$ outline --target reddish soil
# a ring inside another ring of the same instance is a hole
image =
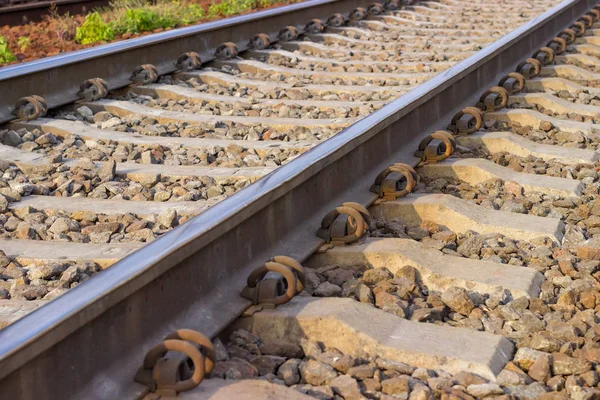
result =
[[[18,60],[10,63],[0,63],[0,67],[38,59],[56,55],[58,54],[106,44],[108,42],[99,42],[94,44],[84,45],[77,43],[73,40],[75,33],[75,27],[80,25],[84,21],[84,16],[79,15],[73,17],[74,23],[67,25],[61,20],[52,19],[20,26],[0,26],[0,36],[4,36],[9,44],[9,48]],[[115,42],[177,28],[168,28],[166,29],[157,29],[152,32],[145,32],[137,34],[133,34],[129,33],[115,37]],[[269,8],[273,8],[288,4],[294,1],[284,0],[270,7],[257,9],[246,12],[239,15],[252,13],[258,11]],[[18,44],[19,37],[28,37],[30,40],[29,45],[23,51]],[[202,0],[197,2],[206,9],[212,0]],[[196,25],[200,23],[215,20],[206,18],[191,25]]]

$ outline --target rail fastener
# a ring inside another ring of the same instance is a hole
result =
[[[370,191],[379,195],[379,202],[388,200],[392,201],[406,196],[414,190],[418,182],[418,176],[414,168],[407,164],[401,163],[397,163],[392,165],[391,165],[378,174],[373,185],[371,186]]]

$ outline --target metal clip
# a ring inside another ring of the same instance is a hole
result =
[[[555,59],[555,54],[554,50],[549,47],[542,47],[533,54],[532,57],[533,58],[537,59],[542,65],[547,65],[552,63]]]
[[[448,125],[448,130],[456,134],[470,134],[475,132],[480,129],[483,125],[483,114],[481,110],[475,107],[467,107],[457,113],[453,118],[449,126]]]
[[[80,85],[80,89],[77,94],[80,98],[87,101],[95,101],[104,98],[108,95],[108,85],[106,81],[101,78],[93,78],[85,81]]]
[[[207,337],[196,331],[187,329],[183,329],[170,334],[160,343],[148,351],[144,359],[142,367],[137,371],[134,380],[145,385],[159,398],[175,397],[179,392],[188,391],[198,386],[207,374],[212,371],[216,358],[212,343]],[[183,354],[185,357],[166,357],[169,351],[174,351]]]
[[[416,152],[414,153],[415,157],[419,157],[423,161],[427,163],[436,163],[444,160],[451,156],[454,152],[456,147],[455,141],[451,133],[444,131],[436,131],[421,141]]]
[[[517,72],[511,72],[499,81],[499,86],[503,87],[510,94],[515,94],[520,92],[524,89],[525,85],[525,77],[521,74]]]
[[[180,70],[185,72],[199,69],[201,66],[201,58],[199,54],[195,52],[186,52],[179,57],[176,62],[176,68]]]
[[[564,53],[566,50],[567,45],[567,41],[561,36],[570,36],[570,33],[568,32],[563,31],[559,37],[556,37],[547,43],[547,47],[550,47],[554,51],[556,55],[560,55]],[[576,32],[572,31],[573,35],[573,40],[575,40],[575,33]]]
[[[413,168],[407,164],[397,163],[388,167],[378,174],[373,185],[371,186],[370,191],[378,194],[381,199],[386,200],[395,200],[398,198],[403,197],[412,192],[418,181],[418,176]]]
[[[323,239],[328,243],[335,245],[342,245],[352,243],[358,241],[368,231],[370,220],[370,214],[362,205],[355,203],[347,202],[328,213],[323,219],[320,227],[317,232],[317,236]]]
[[[285,256],[276,256],[272,260],[253,270],[248,277],[247,282],[247,286],[241,291],[241,296],[251,301],[255,305],[262,305],[266,304],[279,305],[287,302],[304,289],[306,283],[304,270],[301,264],[292,258]],[[268,272],[278,272],[283,278],[269,279],[263,279]]]
[[[270,44],[270,38],[267,34],[263,33],[259,33],[254,35],[253,35],[249,43],[249,47],[259,50],[263,50],[267,48]]]
[[[506,89],[502,87],[498,86],[494,86],[481,95],[479,102],[477,107],[486,111],[494,111],[505,107],[508,103],[509,95]]]
[[[35,119],[41,117],[45,115],[47,111],[47,105],[45,99],[40,96],[33,95],[31,96],[23,97],[16,102],[13,112],[19,119],[26,121]]]

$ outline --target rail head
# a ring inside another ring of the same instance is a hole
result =
[[[14,389],[7,376],[15,377],[20,382],[33,382],[31,371],[47,362],[47,358],[65,352],[72,352],[64,338],[77,336],[85,338],[84,330],[108,325],[123,333],[125,328],[115,327],[110,320],[110,309],[139,305],[134,323],[148,322],[148,340],[138,328],[125,339],[128,344],[155,340],[165,331],[158,326],[171,324],[175,321],[190,321],[190,312],[172,313],[177,304],[167,305],[153,317],[142,314],[161,302],[158,278],[179,269],[201,268],[199,255],[210,250],[212,255],[221,254],[219,265],[205,266],[211,284],[222,281],[223,267],[234,261],[240,266],[231,275],[243,275],[247,269],[261,260],[266,249],[256,238],[298,238],[290,233],[295,226],[303,236],[311,233],[323,211],[329,204],[338,202],[341,194],[354,193],[364,197],[369,188],[353,188],[352,181],[371,175],[392,161],[407,143],[413,143],[426,132],[442,128],[439,121],[445,121],[466,104],[472,103],[480,94],[474,89],[494,85],[505,74],[596,2],[591,0],[566,0],[545,13],[331,138],[188,222],[117,263],[101,274],[75,288],[0,332],[0,388]],[[203,298],[185,300],[217,306],[220,312],[211,314],[211,326],[202,331],[211,336],[239,314],[239,306],[244,304],[235,289],[225,294],[208,291]],[[296,241],[293,246],[280,243],[278,249],[287,247],[295,258],[305,259],[320,242],[316,239]],[[179,281],[180,297],[194,292],[193,283]],[[292,210],[281,203],[297,205],[299,192],[305,195],[304,209]],[[250,244],[232,255],[227,252],[234,240],[238,246],[245,238]],[[150,318],[166,317],[168,312],[174,314],[171,319],[150,324]],[[140,296],[134,300],[129,299],[144,291],[145,304],[140,305]],[[231,289],[240,283],[232,278]],[[170,301],[179,303],[172,293]],[[120,346],[108,344],[112,351]]]

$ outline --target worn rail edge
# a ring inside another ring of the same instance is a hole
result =
[[[220,20],[81,50],[16,65],[0,68],[0,123],[16,118],[11,114],[18,99],[26,96],[37,95],[44,97],[49,109],[79,100],[77,94],[79,87],[85,80],[99,77],[106,81],[110,90],[120,88],[131,84],[130,76],[136,67],[143,64],[154,64],[161,75],[175,71],[177,58],[187,52],[194,51],[200,54],[203,63],[213,60],[216,56],[212,53],[216,47],[225,42],[233,42],[237,44],[239,51],[247,50],[249,41],[254,34],[261,33],[268,34],[272,42],[276,42],[280,28],[290,25],[303,28],[305,23],[314,18],[321,18],[325,20],[335,12],[348,12],[356,7],[370,4],[374,1],[358,0],[310,0],[305,2],[284,6],[235,17]]]
[[[187,327],[212,337],[238,315],[248,303],[238,296],[247,275],[252,268],[274,254],[286,254],[304,261],[322,242],[314,234],[322,216],[334,206],[344,201],[357,201],[368,205],[375,197],[368,191],[369,183],[383,167],[398,161],[409,162],[421,135],[440,128],[463,106],[474,102],[484,88],[495,85],[501,77],[597,2],[593,0],[567,0],[537,18],[342,132],[192,220],[119,262],[95,278],[82,284],[0,332],[0,392],[25,398],[131,398],[137,394],[130,380],[146,349],[175,328]]]

